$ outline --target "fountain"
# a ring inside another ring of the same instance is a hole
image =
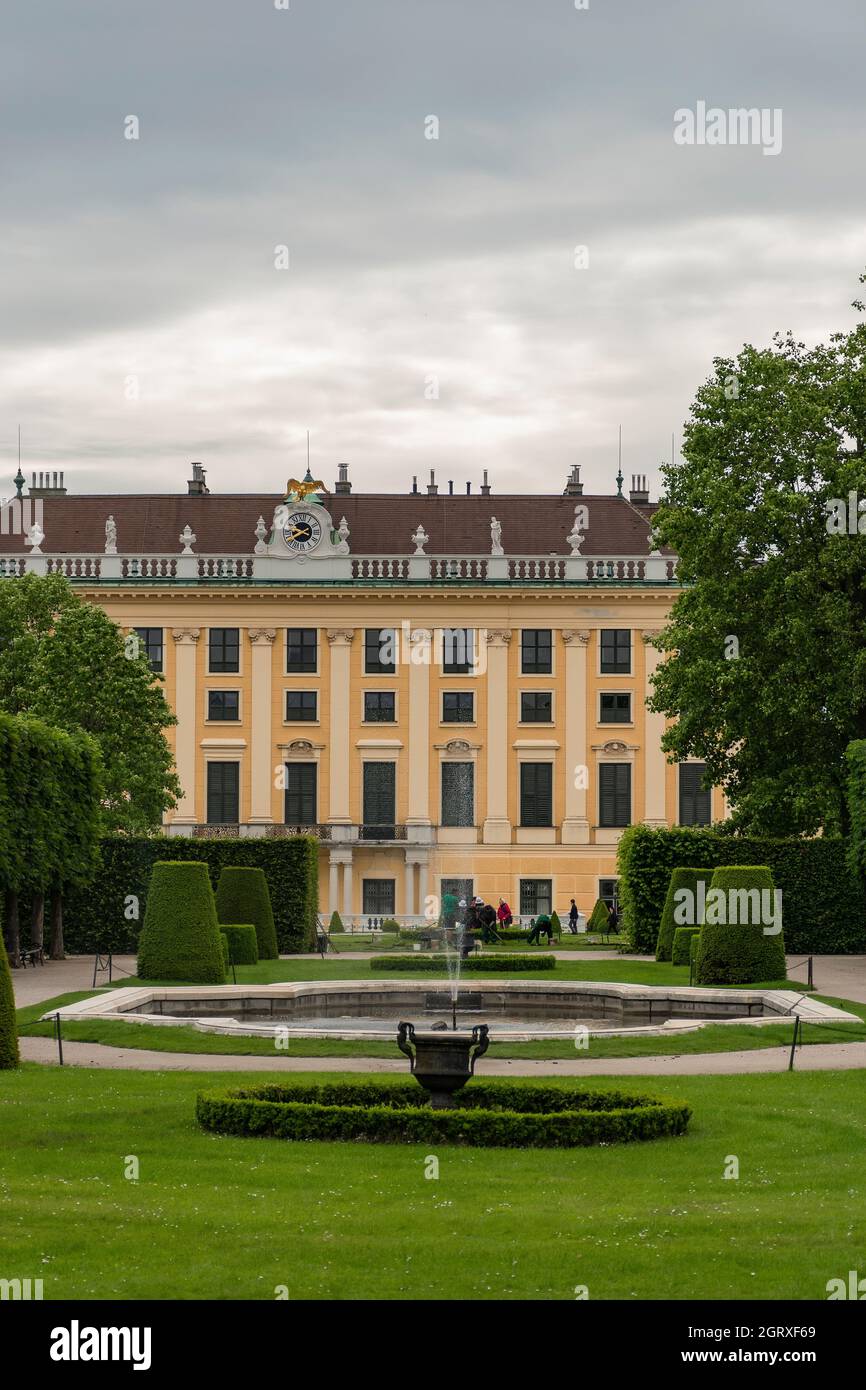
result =
[[[399,1022],[397,1034],[397,1045],[410,1060],[410,1070],[415,1078],[430,1094],[430,1102],[433,1110],[454,1107],[453,1094],[464,1086],[473,1075],[477,1059],[485,1053],[489,1046],[489,1029],[486,1024],[476,1025],[469,1031],[425,1030],[418,1033],[411,1022]]]

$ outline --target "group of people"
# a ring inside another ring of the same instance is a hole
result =
[[[478,933],[485,944],[501,941],[498,930],[513,925],[512,909],[504,899],[500,897],[498,909],[477,896],[467,903],[466,898],[459,901],[459,921],[463,928],[462,943],[462,955],[467,956],[472,949]],[[553,939],[553,928],[550,915],[542,911],[530,923],[529,944],[540,944],[541,937],[546,935],[549,945]],[[580,914],[574,898],[571,898],[567,920],[569,930],[577,935]],[[615,902],[611,909],[608,929],[614,932],[618,929],[618,910]]]

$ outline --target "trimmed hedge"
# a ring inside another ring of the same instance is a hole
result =
[[[629,948],[637,952],[653,954],[672,870],[678,867],[763,864],[770,867],[776,887],[783,891],[786,947],[792,953],[857,953],[866,951],[866,887],[851,873],[846,861],[846,842],[841,839],[826,838],[783,840],[745,838],[698,828],[653,829],[635,825],[624,831],[618,846],[619,899],[623,912],[621,928]]]
[[[343,933],[343,924],[339,912],[335,911],[331,915],[329,923],[329,933]]]
[[[700,941],[700,932],[692,933],[689,945],[689,962],[690,966],[696,964]]]
[[[226,972],[227,942],[220,934],[212,888],[205,864],[159,861],[154,866],[146,912],[139,943],[137,974],[143,980],[175,980],[219,984],[225,981]]]
[[[93,953],[96,949],[134,952],[145,911],[151,872],[156,860],[203,862],[207,865],[213,888],[217,886],[222,869],[228,865],[261,868],[267,881],[280,953],[289,954],[315,950],[318,903],[318,842],[310,836],[281,839],[198,839],[183,837],[130,838],[117,836],[101,840],[101,866],[86,888],[70,890],[64,900],[66,949],[73,953]]]
[[[587,931],[604,934],[608,930],[610,914],[608,907],[601,899],[597,899],[587,924]]]
[[[484,955],[461,960],[461,972],[517,972],[554,970],[557,958],[553,955]],[[371,957],[370,966],[373,971],[407,971],[431,973],[447,973],[447,956],[443,954],[437,956],[414,954]]]
[[[19,1062],[17,1027],[14,995],[8,958],[2,936],[0,933],[0,1070],[16,1068]]]
[[[697,926],[684,926],[675,928],[671,956],[671,965],[688,965],[690,961],[691,941],[700,935],[701,928]]]
[[[259,958],[258,954],[256,929],[253,924],[220,924],[220,932],[227,942],[229,953],[228,964],[256,964]]]
[[[675,931],[678,924],[675,918],[677,910],[676,893],[682,890],[689,890],[696,897],[698,883],[702,881],[708,889],[712,875],[712,868],[676,868],[672,873],[659,928],[655,955],[657,961],[670,961]],[[693,925],[699,925],[696,918]]]
[[[226,865],[221,871],[216,892],[216,905],[218,918],[221,923],[253,923],[256,932],[258,959],[278,959],[278,952],[274,920],[268,886],[263,870],[255,867]]]
[[[269,1084],[202,1092],[197,1096],[196,1117],[202,1128],[221,1134],[303,1140],[419,1143],[438,1142],[487,1147],[569,1147],[639,1141],[684,1134],[692,1112],[684,1102],[612,1092],[588,1092],[542,1085],[516,1085],[506,1082],[472,1082],[456,1095],[453,1109],[432,1109],[425,1091],[415,1082],[395,1084],[384,1080],[377,1082],[294,1085]]]
[[[230,957],[230,949],[228,939],[224,932],[220,931],[219,935],[221,956],[223,971],[223,982],[227,979],[230,969],[231,964]]]
[[[705,911],[705,919],[700,931],[700,944],[697,957],[696,980],[697,984],[744,984],[785,979],[787,975],[784,934],[766,935],[762,921],[753,921],[750,907],[750,921],[733,924],[729,919],[724,923],[713,923],[713,904],[708,900]],[[725,896],[725,911],[730,919],[730,893],[754,890],[773,893],[774,887],[772,874],[767,866],[726,866],[714,870],[710,893],[720,890]]]

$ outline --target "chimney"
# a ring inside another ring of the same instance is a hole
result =
[[[449,480],[448,484],[449,496],[453,496],[454,489],[452,480]]]
[[[67,490],[64,485],[64,472],[51,472],[32,473],[29,496],[36,499],[48,497],[57,497],[66,495]]]
[[[471,482],[466,482],[466,494],[467,496],[471,495]]]
[[[631,488],[629,494],[629,501],[633,504],[640,505],[649,503],[649,492],[647,486],[646,475],[632,475],[631,482]]]
[[[488,473],[486,469],[483,472],[483,480],[481,488],[481,494],[484,496],[490,496],[490,486],[488,482]]]
[[[412,483],[412,487],[411,491],[414,496],[418,493],[417,479],[417,475],[413,475]]]
[[[581,496],[583,493],[583,485],[580,480],[580,466],[575,463],[572,468],[564,490],[564,496]]]
[[[435,475],[434,470],[431,469],[430,474],[430,482],[427,487],[427,494],[432,496],[438,494],[438,487],[435,483]]]
[[[206,484],[205,478],[206,470],[200,462],[194,462],[191,464],[192,472],[192,479],[188,481],[188,496],[199,496],[208,495],[210,491]]]
[[[335,495],[349,495],[351,492],[351,484],[348,478],[348,464],[344,463],[338,463],[338,480],[335,485]]]

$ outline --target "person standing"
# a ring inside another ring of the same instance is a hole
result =
[[[611,933],[617,933],[620,916],[616,900],[614,900],[611,906],[607,929]]]
[[[579,914],[575,899],[571,898],[568,918],[569,928],[572,934],[577,934],[578,930]]]
[[[497,913],[497,917],[500,927],[505,928],[511,926],[513,919],[512,913],[510,907],[504,899],[500,897]]]

